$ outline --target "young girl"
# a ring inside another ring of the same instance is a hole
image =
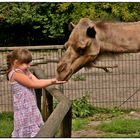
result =
[[[7,62],[8,68],[7,77],[10,83],[13,96],[13,100],[14,120],[14,129],[12,133],[12,137],[33,137],[37,134],[40,129],[41,126],[43,126],[44,122],[43,122],[41,114],[37,106],[35,94],[34,89],[37,88],[42,88],[50,85],[55,84],[65,83],[67,81],[59,81],[56,79],[37,79],[28,69],[30,66],[32,60],[32,56],[30,52],[26,49],[24,48],[14,50],[7,55]]]

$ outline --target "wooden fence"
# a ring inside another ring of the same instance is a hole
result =
[[[36,137],[55,137],[55,134],[61,124],[60,138],[61,137],[66,138],[71,137],[71,128],[72,116],[71,107],[72,103],[67,97],[66,98],[62,92],[53,86],[48,87],[43,89],[37,89],[36,91],[38,107],[42,112],[44,121],[46,121],[44,125],[40,130]],[[39,68],[37,67],[33,67],[32,70],[34,74],[35,75],[40,79],[42,79],[47,78],[43,71]],[[53,112],[53,97],[59,102]],[[43,96],[43,101],[41,101],[41,96]],[[42,110],[41,107],[41,103],[43,103]]]

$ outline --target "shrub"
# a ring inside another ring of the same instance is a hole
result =
[[[84,96],[81,98],[77,99],[73,101],[72,108],[72,112],[73,118],[79,117],[82,118],[89,116],[93,113],[93,109],[91,108],[93,108],[91,104],[90,104],[88,100],[88,96]]]

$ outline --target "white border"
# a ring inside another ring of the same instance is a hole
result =
[[[0,0],[0,2],[140,2],[140,0]]]

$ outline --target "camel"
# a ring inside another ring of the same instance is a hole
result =
[[[101,68],[93,64],[100,55],[104,53],[109,52],[116,54],[121,53],[136,53],[140,51],[140,22],[110,22],[100,21],[94,22],[87,18],[82,18],[76,26],[72,23],[70,24],[72,29],[72,31],[67,42],[63,45],[66,49],[65,53],[59,61],[57,68],[57,78],[60,80],[69,80],[74,73],[75,73],[84,67],[88,67],[93,66],[99,68]]]

